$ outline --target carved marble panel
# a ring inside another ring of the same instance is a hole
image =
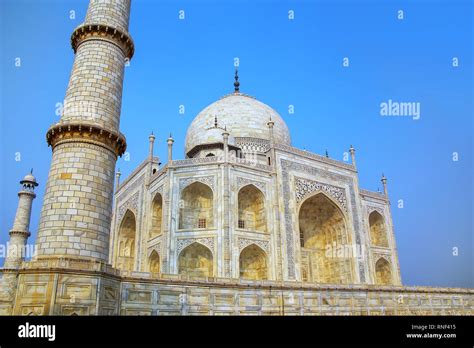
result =
[[[153,245],[152,247],[148,248],[147,254],[148,258],[154,250],[155,251],[160,255],[162,254],[161,251],[161,239],[160,241]]]
[[[119,222],[121,221],[124,215],[127,210],[131,210],[136,214],[138,213],[139,199],[139,193],[138,191],[130,197],[126,202],[120,205],[118,209],[117,220]]]
[[[269,252],[269,242],[265,240],[261,240],[245,238],[238,238],[239,254],[243,249],[252,244],[254,244],[258,246],[268,254]]]
[[[157,194],[157,192],[158,194],[159,192],[164,199],[163,194],[163,185],[162,185],[158,187],[155,191],[151,193],[151,199],[154,199]]]
[[[39,305],[37,306],[22,306],[20,312],[22,316],[39,316],[44,315],[44,305]]]
[[[347,212],[346,194],[344,188],[339,187],[332,185],[315,181],[297,177],[295,177],[295,188],[296,202],[300,203],[306,198],[316,192],[324,192],[334,199],[345,212]]]
[[[263,182],[258,181],[242,177],[237,177],[237,192],[243,187],[247,185],[251,184],[255,186],[265,194],[266,192],[266,184]]]
[[[177,255],[179,255],[183,249],[195,242],[201,243],[202,244],[206,246],[210,249],[213,254],[214,252],[214,237],[205,237],[203,238],[188,238],[178,239],[177,242]]]
[[[73,306],[67,305],[61,307],[61,315],[68,316],[80,315],[83,316],[89,315],[89,308],[84,306]]]
[[[120,194],[120,198],[123,197],[124,197],[125,200],[132,192],[143,184],[144,180],[144,175],[142,175],[132,183],[126,186],[128,187]]]
[[[179,181],[179,190],[181,191],[186,187],[195,182],[199,182],[204,184],[208,186],[215,192],[215,176],[203,176],[201,177],[197,177],[181,178]]]
[[[70,283],[64,285],[64,292],[63,296],[66,298],[77,299],[90,299],[92,295],[92,286],[89,284],[80,284]]]

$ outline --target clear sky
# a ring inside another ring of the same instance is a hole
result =
[[[322,154],[327,149],[331,158],[341,159],[351,143],[355,147],[361,188],[373,190],[381,188],[380,179],[382,171],[387,177],[403,284],[440,286],[473,287],[473,113],[473,6],[470,0],[422,1],[296,1],[169,1],[133,0],[130,31],[136,46],[136,54],[126,71],[120,131],[126,134],[130,161],[118,160],[124,178],[147,156],[149,132],[157,134],[156,153],[166,162],[166,138],[171,131],[176,141],[174,153],[182,159],[186,128],[199,111],[233,89],[234,58],[240,58],[241,90],[276,108],[290,127],[293,146]],[[87,1],[69,0],[0,0],[0,113],[0,243],[5,243],[12,225],[17,203],[18,182],[32,167],[40,184],[32,215],[30,243],[34,243],[51,156],[45,140],[46,129],[59,118],[55,115],[56,103],[63,101],[74,57],[69,40],[72,30],[84,20]],[[389,101],[420,103],[420,118],[380,116],[380,103]],[[186,106],[184,115],[178,113],[180,104]],[[185,20],[178,19],[180,9],[184,10]],[[349,58],[349,67],[342,66],[344,57]],[[287,18],[290,10],[294,10],[294,20]],[[16,58],[21,58],[21,67],[15,67]],[[288,112],[289,104],[294,106],[294,115]],[[70,10],[75,10],[75,19],[70,19]],[[458,58],[458,67],[453,66],[453,57]],[[399,20],[399,10],[403,10],[403,19]],[[403,208],[398,207],[398,200],[403,200]]]

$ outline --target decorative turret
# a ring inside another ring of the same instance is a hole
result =
[[[384,175],[383,173],[382,175],[381,182],[382,182],[384,194],[387,198],[388,197],[387,184],[387,179]]]
[[[223,143],[224,157],[224,161],[226,162],[228,161],[228,157],[229,149],[228,142],[230,133],[228,132],[226,127],[224,127],[224,130],[222,134],[223,138]]]
[[[156,138],[155,137],[152,131],[151,134],[149,136],[149,146],[148,165],[149,167],[148,171],[148,175],[152,175],[154,170],[156,171],[156,167],[155,169],[153,165],[154,143]],[[158,170],[159,168],[160,162],[159,164],[158,162]]]
[[[120,184],[120,180],[121,172],[119,168],[118,171],[116,173],[116,188],[117,190]]]
[[[355,169],[357,169],[356,164],[355,153],[355,149],[351,144],[350,146],[349,153],[350,151],[352,165],[353,165]]]
[[[274,143],[274,139],[273,128],[275,123],[270,116],[269,122],[268,120],[267,125],[269,129],[269,136],[270,146],[273,147]]]
[[[172,149],[174,141],[173,137],[172,139],[172,134],[170,133],[168,140],[167,138],[168,150],[168,162],[169,164],[172,160]]]
[[[154,135],[152,131],[151,134],[149,136],[149,160],[151,161],[153,159],[154,147],[155,136]]]
[[[31,211],[33,199],[36,197],[34,190],[38,185],[35,178],[32,173],[33,169],[31,172],[25,176],[23,180],[19,181],[22,187],[18,194],[19,199],[13,227],[9,232],[10,238],[8,245],[8,251],[5,262],[4,268],[19,268],[25,257],[25,249],[28,237],[30,236],[29,228],[31,215]]]

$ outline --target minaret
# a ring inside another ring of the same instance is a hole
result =
[[[170,135],[168,139],[167,138],[168,150],[168,163],[171,163],[172,161],[172,149],[174,141],[173,137],[172,139],[172,135],[170,132]]]
[[[269,122],[268,120],[267,125],[269,129],[270,139],[270,146],[273,147],[274,143],[274,121],[273,121],[270,116]]]
[[[274,138],[274,122],[270,117],[269,121],[267,123],[268,128],[269,128],[270,148],[270,156],[268,159],[269,163],[267,164],[271,165],[275,165],[275,157]]]
[[[381,180],[383,187],[384,195],[388,198],[387,181],[387,179],[383,173],[382,176]]]
[[[63,113],[59,122],[51,126],[47,133],[47,142],[52,148],[52,160],[45,192],[37,239],[37,257],[72,257],[107,262],[108,256],[115,166],[117,157],[122,155],[126,148],[125,138],[119,130],[124,69],[134,52],[134,44],[128,32],[130,8],[130,0],[91,0],[84,23],[75,29],[71,37],[72,48],[76,54],[65,98]]]
[[[148,163],[149,169],[148,174],[150,177],[153,173],[153,161],[154,147],[154,143],[156,138],[153,133],[152,131],[151,134],[149,136],[149,148]]]
[[[116,176],[115,189],[117,190],[119,188],[120,184],[120,180],[121,172],[119,168],[117,172],[116,171]]]
[[[229,135],[230,135],[226,128],[225,126],[224,131],[222,134],[223,138],[224,162],[228,162],[229,153],[229,149],[228,145]]]
[[[355,155],[355,148],[351,145],[350,144],[350,149],[349,149],[351,157],[351,162],[354,168],[355,169],[357,170]]]
[[[13,227],[9,232],[10,238],[8,245],[8,252],[5,259],[4,268],[19,268],[25,257],[25,248],[27,240],[30,235],[29,229],[31,214],[31,210],[33,201],[36,196],[34,192],[35,187],[39,185],[36,180],[32,173],[26,175],[23,180],[19,181],[23,188],[18,193],[19,200],[14,222]]]
[[[153,133],[153,131],[149,136],[149,161],[151,161],[153,160],[154,146],[155,137]]]

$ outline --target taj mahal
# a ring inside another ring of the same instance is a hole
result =
[[[7,315],[420,315],[474,315],[474,291],[470,289],[402,286],[387,181],[382,174],[382,192],[372,192],[359,187],[355,147],[348,145],[349,163],[293,147],[290,130],[278,112],[253,96],[243,93],[237,70],[228,94],[202,109],[189,125],[184,141],[185,153],[181,158],[173,152],[174,139],[171,134],[164,144],[168,151],[164,164],[154,155],[155,135],[149,135],[149,156],[125,179],[116,168],[116,161],[127,149],[126,137],[120,131],[121,105],[125,62],[133,58],[135,47],[128,29],[131,0],[91,0],[84,22],[72,32],[71,43],[75,57],[64,104],[86,103],[90,108],[65,108],[60,120],[46,131],[46,141],[53,151],[36,241],[36,254],[28,261],[22,252],[9,253],[0,272],[0,315]],[[10,245],[21,251],[30,236],[30,216],[38,183],[31,172],[21,179],[17,213],[10,232]]]
[[[174,160],[172,156],[173,137],[168,139],[168,163],[160,168],[153,154],[154,136],[150,135],[150,155],[122,184],[117,175],[109,259],[110,264],[126,272],[138,271],[187,275],[193,277],[218,277],[254,280],[270,280],[289,279],[306,282],[342,284],[362,283],[377,284],[400,284],[398,264],[386,189],[386,178],[382,178],[385,194],[358,189],[355,162],[355,149],[351,146],[352,164],[337,161],[291,147],[290,129],[275,110],[254,98],[240,92],[240,84],[236,74],[233,93],[223,97],[200,112],[188,128],[185,142],[186,159]],[[354,245],[363,246],[352,253],[350,246]]]

